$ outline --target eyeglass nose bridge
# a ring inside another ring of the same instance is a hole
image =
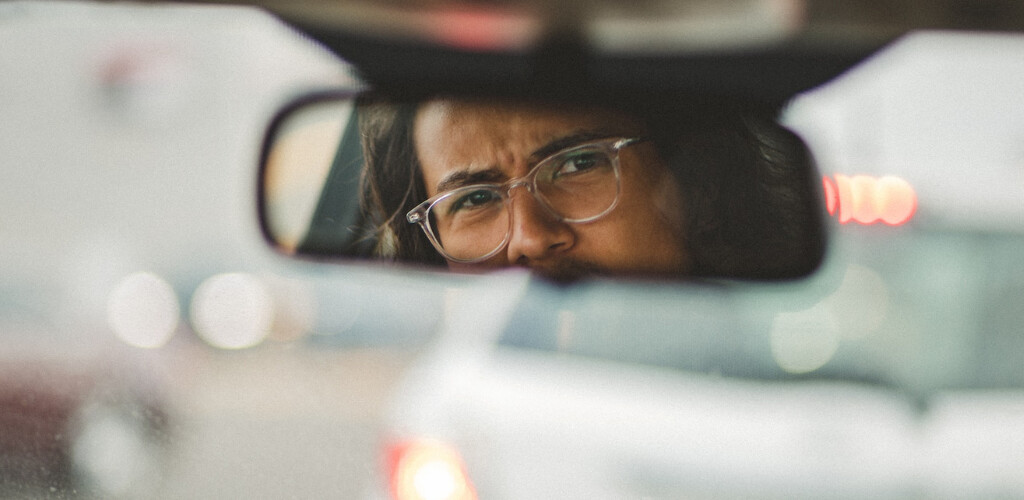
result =
[[[531,176],[513,180],[506,184],[505,191],[506,198],[509,202],[508,209],[512,210],[512,190],[518,187],[525,187],[532,197],[543,209],[548,215],[559,221],[565,220],[564,216],[558,213],[536,190],[535,184]],[[510,220],[510,232],[511,230],[511,218]]]
[[[533,184],[529,178],[521,178],[512,181],[506,185],[505,190],[507,197],[511,198],[512,194],[512,190],[518,187],[525,187],[527,191],[536,197],[536,195]]]

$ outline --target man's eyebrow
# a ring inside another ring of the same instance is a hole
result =
[[[450,173],[440,180],[436,187],[439,194],[450,190],[469,185],[491,183],[499,184],[507,180],[507,176],[499,170],[495,168],[488,168],[488,169],[471,172],[468,170],[458,170]]]
[[[606,130],[586,130],[584,131],[576,131],[568,135],[557,138],[549,142],[532,152],[529,158],[530,164],[535,164],[548,157],[560,151],[589,141],[617,136],[617,133]]]
[[[617,136],[615,132],[604,130],[584,130],[582,131],[575,131],[567,135],[559,137],[545,144],[531,153],[528,159],[530,164],[534,165],[547,157],[560,151],[589,141]],[[490,168],[471,172],[467,169],[453,171],[441,179],[436,187],[439,194],[450,190],[469,185],[491,183],[504,183],[509,177],[495,166]]]

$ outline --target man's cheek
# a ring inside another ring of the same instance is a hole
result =
[[[620,263],[624,260],[623,250],[628,243],[629,235],[623,224],[616,224],[614,219],[600,220],[578,226],[576,233],[576,241],[571,256],[575,258],[600,265],[604,267]]]

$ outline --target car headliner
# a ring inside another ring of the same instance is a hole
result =
[[[207,3],[252,5],[268,10],[356,66],[364,80],[377,87],[400,92],[460,92],[545,95],[581,79],[594,83],[600,93],[658,92],[709,95],[782,105],[795,95],[828,82],[906,32],[924,29],[987,30],[1024,31],[1024,4],[1010,0],[964,0],[930,1],[860,0],[838,4],[823,0],[717,2],[704,0],[630,2],[627,8],[605,0],[579,0],[553,3],[534,0],[490,1],[466,3],[411,0],[384,2],[321,0],[207,0]]]

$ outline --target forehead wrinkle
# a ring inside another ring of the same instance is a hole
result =
[[[449,162],[444,166],[446,170],[466,170],[471,172],[489,169],[498,169],[510,175],[527,164],[531,154],[537,145],[544,143],[552,134],[550,125],[518,110],[502,107],[472,107],[448,105],[443,117],[437,125],[446,132],[447,140],[437,148]]]

